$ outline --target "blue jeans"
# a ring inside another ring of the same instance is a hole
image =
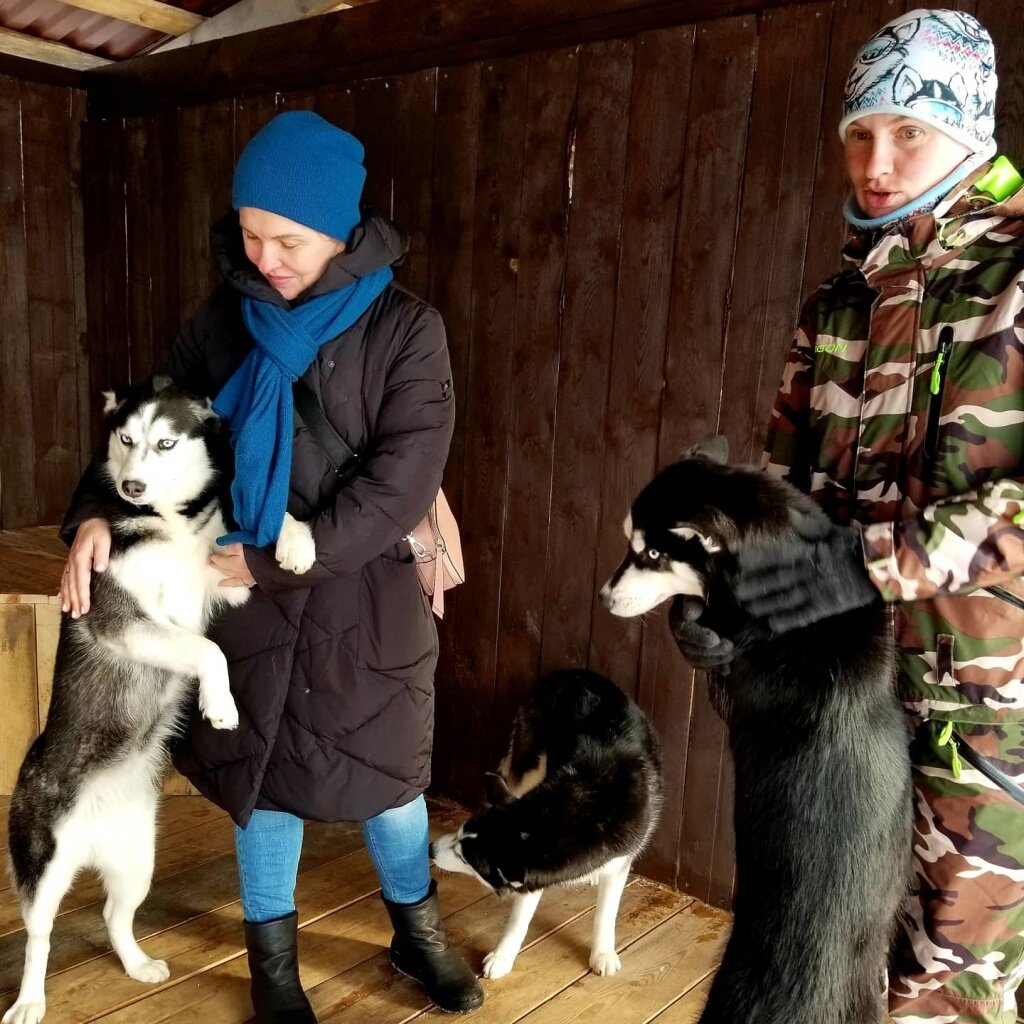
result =
[[[254,923],[270,922],[295,911],[294,893],[303,835],[304,820],[288,813],[256,809],[245,829],[235,828],[235,838],[241,898],[245,920]],[[427,895],[430,885],[427,812],[423,795],[402,806],[388,810],[363,823],[364,840],[378,876],[384,898],[395,903],[408,904],[417,903]]]

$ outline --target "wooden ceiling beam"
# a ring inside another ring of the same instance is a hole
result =
[[[351,2],[341,3],[337,0],[239,0],[188,33],[166,42],[152,51],[147,56],[283,24],[301,20],[351,6]]]
[[[318,87],[324,84],[381,76],[625,36],[664,27],[744,15],[753,16],[775,7],[814,4],[821,0],[503,0],[499,5],[490,0],[388,0],[351,7],[342,17],[328,15],[294,21],[286,28],[266,28],[183,47],[178,39],[165,44],[166,48],[87,73],[90,115],[124,116],[229,97]],[[314,0],[280,0],[293,7]]]
[[[40,38],[0,27],[0,53],[79,71],[89,70],[112,64],[110,60],[77,50],[64,44]]]
[[[156,0],[60,0],[66,5],[133,24],[169,35],[180,36],[204,23],[207,19],[202,16]]]

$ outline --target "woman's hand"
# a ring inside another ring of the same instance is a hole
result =
[[[244,548],[241,543],[234,543],[223,546],[219,553],[211,554],[209,562],[224,578],[218,582],[218,587],[253,587],[256,582],[249,570],[245,561]]]
[[[62,611],[71,613],[73,619],[88,613],[90,606],[91,572],[103,572],[107,567],[111,544],[111,532],[109,523],[105,518],[95,517],[84,521],[78,529],[62,577],[59,593]]]

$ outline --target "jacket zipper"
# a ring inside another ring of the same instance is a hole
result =
[[[930,389],[931,398],[929,403],[925,447],[926,458],[930,461],[936,457],[940,419],[942,408],[942,394],[949,358],[953,343],[953,328],[947,325],[940,333],[938,350],[931,374]]]
[[[982,589],[1019,609],[1024,610],[1024,598],[1023,598],[997,585],[983,587]]]

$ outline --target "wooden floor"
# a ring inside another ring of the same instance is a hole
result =
[[[127,978],[109,949],[101,915],[102,891],[94,876],[84,876],[65,900],[52,937],[46,1021],[53,1023],[102,1021],[106,1024],[238,1024],[251,1018],[230,823],[225,815],[199,797],[165,799],[153,889],[137,916],[136,933],[148,955],[169,961],[171,979],[151,988]],[[495,982],[485,981],[486,1002],[472,1019],[479,1024],[552,1024],[586,1020],[587,1024],[691,1024],[698,1018],[710,976],[729,928],[726,914],[646,880],[635,877],[625,889],[617,925],[623,971],[610,979],[591,975],[587,963],[595,889],[551,891],[544,896],[512,975]],[[415,984],[392,971],[384,951],[391,935],[374,874],[357,825],[308,825],[296,896],[300,922],[301,977],[322,1024],[397,1024],[426,1016],[441,1017]],[[441,903],[451,937],[476,970],[500,933],[508,907],[467,877],[440,876]],[[0,1013],[13,1003],[21,972],[24,939],[17,902],[5,878],[0,879]],[[431,808],[432,829],[439,834],[457,824],[455,811],[435,806]],[[0,815],[6,828],[8,798],[0,798]]]

